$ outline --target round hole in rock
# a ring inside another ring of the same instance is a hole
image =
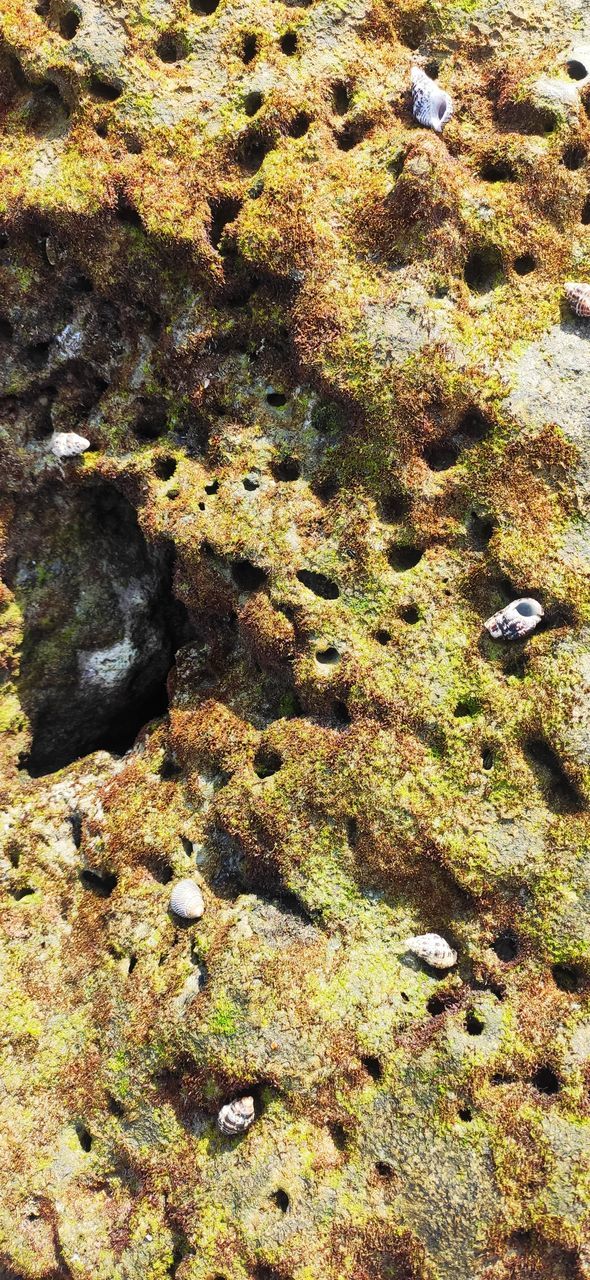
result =
[[[286,31],[280,39],[280,47],[283,53],[288,56],[292,56],[297,52],[298,40],[297,34],[293,31]]]
[[[549,1095],[554,1095],[560,1090],[560,1083],[559,1079],[553,1070],[548,1065],[544,1065],[537,1068],[532,1077],[532,1083],[539,1092]]]
[[[190,0],[190,7],[193,13],[209,16],[215,12],[219,4],[219,0]]]
[[[555,964],[552,968],[552,976],[558,988],[563,991],[570,993],[577,992],[580,988],[580,975],[578,970],[574,966],[563,964]]]
[[[438,472],[446,471],[456,465],[457,459],[457,449],[451,445],[439,444],[435,444],[428,447],[424,452],[423,456],[430,470]]]
[[[73,9],[67,11],[60,17],[59,24],[60,33],[64,39],[69,40],[74,38],[80,25],[81,19],[81,15]]]
[[[262,587],[268,576],[265,570],[246,559],[241,559],[232,563],[231,567],[231,571],[234,582],[239,589],[243,591],[254,591]]]
[[[334,114],[339,115],[344,115],[349,111],[351,98],[348,86],[343,82],[336,82],[332,88],[332,105]]]
[[[248,136],[243,139],[238,152],[238,160],[245,173],[254,174],[261,168],[270,145],[257,138]],[[249,192],[250,198],[257,199],[261,196],[264,189],[263,181],[259,179]]]
[[[382,1065],[377,1057],[370,1055],[361,1058],[362,1065],[373,1080],[378,1082],[382,1077]]]
[[[347,707],[343,701],[338,700],[334,703],[333,710],[333,714],[334,718],[338,724],[343,727],[348,727],[351,723],[351,717]]]
[[[588,74],[588,69],[585,64],[575,58],[567,61],[566,65],[568,74],[573,80],[578,81],[585,79]]]
[[[29,885],[13,891],[12,896],[15,901],[21,901],[32,895],[37,891]]]
[[[472,292],[483,295],[491,291],[501,283],[503,276],[503,267],[501,255],[493,245],[483,249],[472,251],[465,264],[464,273],[465,281]]]
[[[471,1109],[468,1107],[462,1107],[458,1112],[459,1119],[463,1122],[470,1122],[473,1118]]]
[[[405,494],[397,492],[397,490],[391,489],[390,493],[384,494],[379,503],[379,514],[382,520],[389,525],[393,525],[406,514],[408,507],[408,500]]]
[[[209,495],[215,495],[219,490],[219,480],[215,479],[204,486],[204,491]]]
[[[340,660],[340,655],[337,649],[333,646],[326,646],[328,647],[316,650],[316,660],[322,665],[336,665]]]
[[[490,748],[483,748],[481,753],[482,767],[488,772],[494,766],[494,751]]]
[[[105,101],[115,101],[123,94],[123,87],[121,83],[104,77],[95,72],[90,79],[90,91],[95,98]]]
[[[354,148],[363,138],[365,131],[359,121],[351,121],[342,128],[335,134],[335,138],[338,149],[347,152]]]
[[[471,512],[467,521],[467,528],[473,543],[478,549],[482,549],[489,544],[494,532],[495,525],[493,519],[490,517],[480,515],[476,512]]]
[[[165,481],[169,480],[174,474],[177,468],[177,462],[173,457],[167,456],[156,459],[154,466],[154,473],[160,480]]]
[[[343,1125],[334,1122],[327,1125],[334,1144],[337,1149],[341,1151],[346,1150],[348,1144],[349,1136]]]
[[[273,391],[269,391],[266,395],[266,401],[269,406],[276,408],[283,408],[287,403],[287,396],[283,393]]]
[[[151,440],[159,437],[166,432],[168,423],[166,407],[157,403],[145,406],[139,416],[134,429],[135,435],[140,439]]]
[[[585,202],[581,212],[581,223],[586,226],[590,224],[590,197],[588,197]]]
[[[535,258],[530,254],[523,254],[516,258],[514,262],[514,269],[519,276],[524,276],[534,271],[537,264]]]
[[[444,1013],[447,1007],[447,1003],[440,997],[436,995],[432,995],[427,1002],[427,1010],[432,1017],[437,1017]]]
[[[505,963],[510,963],[515,959],[518,953],[518,941],[514,933],[510,930],[506,930],[497,936],[491,945],[497,957]]]
[[[293,482],[299,479],[301,475],[301,463],[296,459],[291,457],[287,457],[273,465],[272,471],[277,480],[288,482]]]
[[[564,150],[562,160],[565,167],[570,171],[577,171],[582,167],[587,157],[587,150],[582,144],[573,144]]]
[[[89,1130],[82,1123],[76,1123],[75,1130],[80,1146],[85,1153],[90,1152],[92,1145],[92,1136]]]
[[[50,350],[51,342],[40,342],[26,347],[26,355],[34,368],[39,369],[45,364]]]
[[[289,134],[292,138],[302,138],[307,132],[311,123],[311,118],[304,110],[297,113],[288,130]]]
[[[160,60],[165,63],[172,64],[182,60],[186,55],[181,43],[176,35],[170,32],[165,32],[159,38],[156,45],[156,53]]]
[[[254,758],[254,770],[258,777],[262,779],[272,776],[280,770],[283,762],[279,754],[271,749],[261,746],[257,751]]]
[[[400,618],[408,624],[413,625],[417,624],[421,619],[421,615],[418,609],[415,605],[410,605],[403,607],[400,611]]]
[[[253,33],[244,33],[242,40],[242,61],[247,65],[254,59],[258,51],[258,37]]]
[[[280,1210],[284,1213],[286,1213],[289,1207],[290,1201],[287,1193],[283,1188],[279,1188],[272,1194],[271,1198]]]
[[[426,63],[424,69],[426,73],[432,80],[436,80],[440,72],[440,66],[439,62],[433,59]]]
[[[391,639],[391,633],[386,629],[380,627],[375,634],[375,638],[379,644],[384,645],[388,644]]]
[[[335,599],[339,597],[340,593],[339,586],[325,575],[321,573],[309,570],[301,570],[297,572],[297,579],[309,590],[319,597],[325,599]]]
[[[171,866],[165,861],[159,861],[154,859],[147,863],[148,869],[154,880],[163,885],[169,884],[173,876],[173,871]]]
[[[242,206],[242,201],[237,198],[228,197],[212,201],[210,205],[211,213],[210,239],[214,248],[218,249],[225,229],[237,216]]]
[[[107,1095],[107,1103],[109,1112],[117,1118],[121,1118],[125,1113],[123,1105],[113,1095]]]
[[[465,1018],[465,1027],[469,1036],[478,1036],[482,1034],[485,1028],[485,1024],[482,1018],[477,1015],[474,1011],[468,1011]]]
[[[388,552],[388,559],[391,566],[396,572],[405,572],[416,566],[422,558],[424,553],[424,549],[412,545],[399,543],[391,546]]]
[[[86,868],[80,871],[80,880],[83,886],[97,896],[105,898],[110,896],[117,884],[117,878],[114,874],[102,871],[98,872]]]
[[[13,328],[10,322],[3,318],[0,321],[0,342],[4,343],[8,343],[12,342],[14,334]]]
[[[243,486],[246,491],[251,492],[258,490],[260,486],[260,481],[256,478],[252,476],[246,476],[243,480]]]
[[[133,135],[125,134],[123,140],[127,153],[136,155],[142,153],[143,147],[140,139]]]
[[[388,1180],[394,1176],[394,1169],[392,1165],[385,1161],[377,1161],[375,1165],[375,1170],[379,1177]]]
[[[259,91],[251,91],[245,96],[244,103],[244,108],[245,114],[249,117],[253,117],[261,109],[263,102],[263,94]]]
[[[165,756],[159,770],[159,775],[163,781],[169,781],[174,780],[180,776],[182,772],[182,766],[171,756]]]
[[[457,718],[466,718],[478,715],[481,711],[481,704],[477,698],[469,696],[458,701],[454,710],[454,716]]]
[[[507,181],[513,181],[517,178],[515,172],[512,166],[508,161],[499,159],[490,159],[483,162],[480,171],[480,175],[483,180],[492,183]]]

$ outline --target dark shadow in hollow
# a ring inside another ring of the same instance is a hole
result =
[[[192,638],[186,610],[172,595],[173,549],[167,545],[148,546],[139,526],[134,508],[111,484],[100,482],[78,490],[45,490],[36,503],[28,504],[14,524],[7,577],[25,618],[18,696],[32,726],[31,750],[20,763],[33,777],[51,773],[100,748],[121,755],[130,748],[143,725],[167,712],[167,677],[177,649]]]

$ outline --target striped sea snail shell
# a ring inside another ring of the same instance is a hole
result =
[[[567,299],[576,315],[586,318],[590,316],[590,284],[584,283],[566,282],[565,287],[565,291]]]
[[[484,625],[492,637],[496,639],[518,639],[522,638],[535,629],[544,614],[544,609],[537,600],[530,598],[523,598],[512,602],[487,620]]]
[[[59,433],[54,432],[50,439],[48,449],[59,459],[74,457],[82,453],[90,447],[90,441],[84,437],[74,432],[67,432]]]
[[[200,918],[204,912],[204,902],[202,893],[198,885],[192,879],[186,878],[178,881],[174,886],[171,893],[169,905],[172,913],[185,920]]]
[[[246,1132],[255,1119],[255,1110],[253,1097],[249,1095],[236,1099],[222,1107],[219,1112],[217,1122],[219,1130],[225,1135],[232,1136]]]
[[[412,100],[413,116],[417,122],[425,127],[430,127],[440,134],[453,113],[453,104],[449,95],[419,67],[415,66],[411,70]]]
[[[410,951],[431,966],[438,969],[448,969],[457,963],[457,953],[442,936],[435,933],[413,936],[407,939],[404,944],[406,950]]]

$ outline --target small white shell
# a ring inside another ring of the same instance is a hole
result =
[[[457,953],[442,936],[435,933],[428,933],[423,935],[412,936],[405,941],[404,945],[406,950],[410,951],[434,968],[445,969],[452,967],[457,961]]]
[[[535,629],[544,614],[543,607],[535,600],[531,598],[523,598],[512,602],[487,620],[484,625],[492,637],[496,639],[518,639],[522,638]]]
[[[416,121],[425,127],[430,127],[440,134],[453,113],[453,104],[449,95],[443,90],[419,67],[414,66],[411,73],[413,114]]]
[[[50,439],[48,448],[56,457],[61,459],[74,457],[86,451],[90,446],[90,441],[84,437],[76,433],[72,432],[58,433],[54,432]]]
[[[565,287],[566,296],[575,314],[581,317],[590,317],[590,284],[571,282],[566,282]]]
[[[171,892],[169,905],[172,912],[182,919],[198,919],[204,914],[204,902],[202,893],[198,885],[192,879],[186,878],[176,882]]]
[[[224,1134],[232,1136],[246,1132],[255,1119],[254,1099],[248,1095],[223,1106],[219,1112],[217,1122],[219,1130]]]

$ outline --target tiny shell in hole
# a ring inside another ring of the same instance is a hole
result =
[[[183,919],[198,919],[204,914],[204,900],[199,886],[192,879],[186,878],[177,882],[174,886],[170,896],[170,909],[174,914]]]
[[[419,67],[414,66],[411,73],[413,114],[416,121],[423,126],[431,128],[440,134],[444,126],[453,115],[453,105],[450,96],[443,90]]]
[[[583,318],[590,318],[590,284],[584,283],[566,282],[565,287],[566,296],[575,314]]]
[[[229,1136],[233,1136],[246,1132],[255,1119],[254,1099],[248,1095],[223,1106],[219,1111],[217,1123],[220,1131]]]
[[[510,640],[522,638],[534,630],[544,615],[543,607],[535,600],[531,598],[523,598],[512,602],[503,609],[499,611],[485,622],[485,627],[493,638]]]
[[[442,936],[435,933],[428,933],[423,935],[412,936],[405,941],[404,945],[406,950],[410,951],[434,968],[445,969],[452,967],[457,961],[457,953]]]
[[[54,433],[50,439],[48,447],[51,452],[59,459],[71,458],[83,453],[90,447],[90,441],[84,437],[74,432]]]

